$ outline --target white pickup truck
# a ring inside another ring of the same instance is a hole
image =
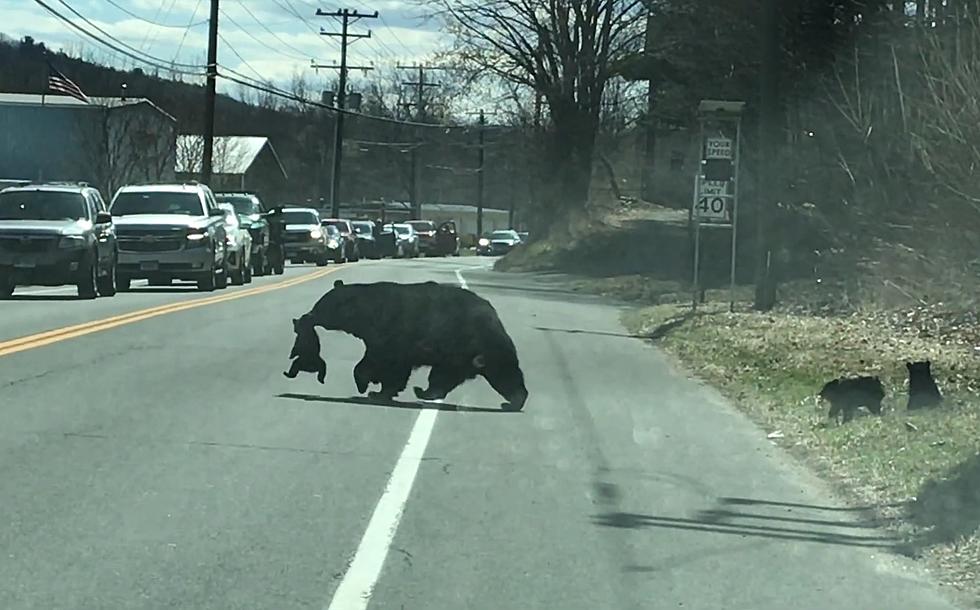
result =
[[[119,256],[117,275],[117,285],[126,290],[133,279],[147,279],[151,285],[169,285],[174,279],[196,281],[199,290],[208,291],[228,286],[228,262],[226,254],[226,231],[223,211],[218,205],[210,188],[202,183],[125,186],[117,191],[110,206],[118,242]]]

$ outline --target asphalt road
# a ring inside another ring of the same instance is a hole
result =
[[[820,483],[797,467],[719,396],[675,371],[657,349],[624,334],[616,307],[567,291],[551,278],[494,274],[482,259],[366,262],[340,267],[290,269],[287,275],[207,295],[181,289],[146,290],[90,302],[67,299],[70,290],[36,291],[0,305],[0,609],[164,608],[227,609],[359,608],[423,610],[555,608],[565,610],[608,608],[926,610],[951,608],[917,569],[888,549],[895,542],[834,500]],[[364,348],[344,334],[323,334],[328,370],[326,386],[306,374],[293,381],[282,377],[292,339],[290,318],[306,311],[337,277],[349,282],[377,280],[463,282],[494,303],[517,345],[531,394],[523,413],[502,412],[499,397],[480,379],[460,387],[441,404],[410,402],[410,389],[398,406],[375,406],[356,397],[351,370]]]

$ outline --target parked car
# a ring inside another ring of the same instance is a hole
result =
[[[216,200],[220,203],[229,203],[233,205],[241,226],[248,231],[251,237],[251,267],[253,276],[261,276],[271,274],[273,270],[269,255],[270,243],[270,227],[266,217],[266,206],[256,194],[244,192],[240,193],[229,192],[215,194]]]
[[[458,256],[460,248],[460,239],[454,221],[448,221],[441,224],[437,231],[435,243],[435,253],[440,256]]]
[[[357,245],[357,250],[360,255],[370,259],[376,259],[381,257],[378,254],[378,248],[375,237],[375,223],[371,221],[350,221],[355,234]]]
[[[282,220],[284,224],[284,232],[283,237],[285,256],[294,264],[300,264],[306,262],[312,262],[320,266],[328,265],[330,254],[327,243],[326,230],[322,227],[318,210],[311,208],[287,207],[282,212]]]
[[[117,233],[119,256],[117,276],[117,288],[128,291],[133,279],[145,279],[155,284],[168,284],[174,279],[196,281],[199,290],[210,291],[227,287],[228,279],[224,211],[220,209],[210,188],[201,183],[123,186],[114,195],[110,208]]]
[[[355,231],[351,224],[351,222],[345,219],[336,219],[328,218],[321,221],[325,225],[330,225],[334,226],[339,230],[342,237],[346,243],[345,248],[346,255],[345,256],[346,261],[353,262],[357,262],[360,258],[360,254]]]
[[[395,255],[396,258],[413,258],[419,256],[419,249],[418,238],[412,226],[405,223],[394,223],[389,226],[394,233],[396,238]]]
[[[328,257],[336,263],[340,264],[346,261],[346,242],[341,235],[339,230],[336,226],[330,225],[322,225],[321,225],[326,234]]]
[[[112,219],[98,190],[83,184],[59,184],[49,183],[9,187],[0,192],[0,298],[10,298],[17,285],[76,286],[79,297],[90,299],[99,296],[112,296],[116,293],[117,245]]]
[[[225,212],[226,248],[228,260],[229,277],[232,284],[239,285],[251,283],[252,279],[252,265],[251,261],[252,239],[248,230],[243,227],[239,217],[233,205],[229,203],[219,203],[219,207]]]
[[[397,236],[391,224],[375,223],[375,245],[378,258],[395,257],[397,254]]]
[[[418,237],[419,249],[420,253],[429,256],[434,254],[436,250],[436,241],[437,231],[435,223],[429,220],[413,220],[406,223],[413,227]]]
[[[502,255],[508,253],[517,245],[521,242],[520,238],[516,231],[510,230],[499,230],[493,232],[479,240],[477,246],[477,254],[482,255]]]

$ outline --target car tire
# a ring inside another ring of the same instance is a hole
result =
[[[15,284],[5,277],[0,277],[0,299],[7,299],[11,298],[14,292],[15,288]]]
[[[323,267],[328,265],[330,259],[326,253],[322,253],[316,259],[315,263],[317,267]]]
[[[122,276],[117,273],[116,278],[116,288],[117,292],[127,292],[131,290],[131,284],[132,280],[130,277]]]
[[[205,292],[211,292],[215,290],[217,282],[216,281],[216,273],[213,269],[203,273],[197,281],[197,290]]]
[[[222,266],[217,271],[215,278],[215,286],[219,291],[227,288],[229,284],[229,271],[227,261],[225,261]]]
[[[114,297],[117,291],[117,280],[116,263],[113,261],[107,274],[99,278],[98,277],[97,288],[100,296],[107,297]]]
[[[250,260],[249,263],[244,268],[244,284],[251,284],[253,280],[253,270],[252,265]]]
[[[97,298],[98,294],[97,288],[98,280],[98,270],[97,257],[93,256],[92,258],[82,263],[81,269],[79,270],[80,278],[76,285],[79,298],[88,300]]]
[[[267,264],[265,260],[264,252],[260,251],[253,257],[251,268],[252,269],[251,276],[258,277],[265,275],[265,271],[267,267]]]
[[[240,286],[245,283],[244,270],[244,255],[240,252],[238,255],[238,264],[237,268],[230,272],[229,277],[231,285]]]

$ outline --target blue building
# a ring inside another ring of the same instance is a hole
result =
[[[145,98],[92,98],[90,105],[68,96],[2,93],[0,97],[0,180],[84,181],[98,187],[108,199],[120,185],[137,182],[170,181],[174,179],[177,125],[173,117]]]

